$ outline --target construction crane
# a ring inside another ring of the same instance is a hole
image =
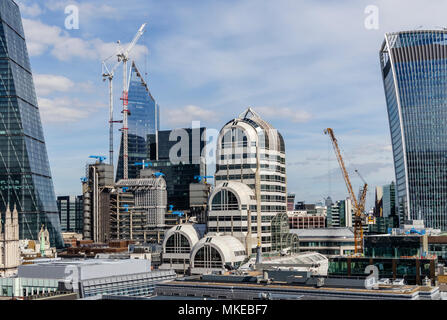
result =
[[[117,54],[118,62],[123,62],[123,95],[121,99],[123,100],[123,125],[122,129],[123,135],[123,179],[128,179],[128,112],[129,114],[128,105],[128,92],[127,69],[127,64],[129,57],[130,52],[135,46],[138,41],[143,34],[145,28],[147,24],[145,22],[137,32],[134,38],[130,44],[127,49]]]
[[[110,164],[113,165],[113,123],[123,123],[123,126],[122,130],[126,138],[124,140],[124,146],[125,152],[123,157],[124,159],[124,179],[127,179],[128,175],[127,148],[127,119],[128,111],[127,107],[128,101],[127,94],[128,90],[127,75],[127,62],[129,59],[129,55],[142,35],[147,24],[145,22],[140,28],[132,41],[127,48],[123,51],[120,45],[120,41],[118,41],[119,49],[115,54],[102,61],[102,73],[103,81],[109,80],[109,150]],[[113,80],[116,70],[122,62],[123,64],[123,97],[120,99],[123,100],[123,120],[117,121],[113,121]],[[119,59],[110,69],[107,65],[107,61],[115,56]]]
[[[117,122],[121,123],[123,121],[114,121],[113,118],[113,81],[114,75],[116,70],[120,64],[118,61],[110,70],[108,67],[106,62],[115,55],[113,55],[102,61],[102,73],[103,81],[109,80],[109,162],[113,167],[113,124]]]
[[[362,219],[365,203],[367,188],[368,186],[356,169],[356,171],[364,182],[363,190],[359,200],[359,202],[356,197],[350,181],[349,176],[344,163],[338,144],[337,140],[334,134],[333,129],[328,128],[324,130],[324,133],[329,135],[331,139],[335,153],[341,169],[349,194],[354,204],[354,231],[355,253],[357,255],[363,254],[363,232]]]
[[[194,179],[199,181],[197,182],[202,182],[200,181],[204,180],[205,184],[207,179],[211,179],[215,177],[213,176],[205,176],[197,175],[193,177],[195,178]]]
[[[143,162],[135,162],[134,165],[137,166],[142,166],[143,169],[153,165],[152,162],[145,162],[145,160],[141,161]]]

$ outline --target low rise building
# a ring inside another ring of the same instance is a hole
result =
[[[314,251],[328,256],[349,255],[353,253],[355,248],[353,231],[349,228],[319,228],[315,229],[291,229],[290,232],[298,235],[300,251]]]
[[[7,296],[13,296],[17,298],[22,298],[34,295],[39,295],[50,292],[72,292],[77,293],[78,298],[84,298],[104,294],[126,296],[151,296],[157,282],[174,279],[176,275],[174,271],[151,271],[150,261],[143,259],[90,259],[88,260],[65,260],[19,266],[17,277],[0,279],[0,293]]]
[[[288,212],[289,224],[290,229],[308,229],[321,228],[325,228],[326,221],[326,217],[321,214],[309,214],[305,211],[294,211],[292,212]]]

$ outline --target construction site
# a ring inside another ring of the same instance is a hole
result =
[[[105,156],[90,156],[95,162],[86,164],[85,177],[81,177],[83,204],[83,239],[94,243],[103,244],[115,240],[126,240],[142,243],[161,243],[165,233],[168,229],[193,217],[194,221],[204,222],[208,196],[212,186],[206,182],[206,176],[196,176],[196,182],[190,184],[190,210],[175,210],[173,205],[168,203],[167,194],[167,184],[165,174],[152,167],[152,163],[148,160],[149,154],[155,152],[148,146],[144,145],[142,149],[143,154],[137,159],[142,162],[129,163],[129,144],[129,119],[132,115],[129,109],[129,101],[133,101],[129,94],[129,87],[131,79],[128,69],[128,62],[132,51],[144,33],[147,25],[145,22],[139,29],[131,42],[126,48],[122,48],[118,40],[118,51],[102,62],[102,76],[104,81],[108,81],[109,97],[109,157],[107,162]],[[118,120],[114,119],[114,100],[113,81],[118,67],[122,67],[123,88],[121,97],[122,105],[122,119]],[[115,177],[114,152],[114,124],[121,124],[121,146],[120,153],[122,178]],[[134,60],[131,69],[135,71],[138,79],[137,93],[139,97],[143,95],[153,100],[147,85],[136,67]],[[157,136],[158,123],[154,128],[149,128]],[[118,61],[109,67],[109,61],[115,58]],[[131,167],[134,178],[129,178],[129,171]],[[131,149],[133,153],[138,152],[132,144]],[[157,123],[159,115],[155,115]]]

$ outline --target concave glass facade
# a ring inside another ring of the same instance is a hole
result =
[[[132,65],[128,94],[128,108],[130,112],[128,119],[128,178],[131,179],[137,178],[142,165],[135,165],[135,163],[140,163],[148,158],[147,141],[147,135],[156,133],[159,129],[159,107],[155,100],[152,96],[147,86],[136,66],[134,62]],[[121,135],[121,140],[116,179],[117,181],[123,178],[123,135]]]
[[[35,91],[19,8],[16,3],[10,0],[0,0],[0,210],[3,215],[8,204],[17,206],[19,213],[19,235],[21,239],[37,239],[42,223],[46,225],[50,234],[51,245],[62,246],[63,242],[60,232],[60,226],[54,190]]]
[[[386,34],[380,53],[381,66],[388,112],[393,152],[396,180],[397,209],[399,213],[401,224],[404,219],[423,219],[427,227],[440,228],[447,231],[447,31],[439,30],[431,31],[415,31],[392,33]]]

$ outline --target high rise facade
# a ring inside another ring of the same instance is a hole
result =
[[[396,214],[396,201],[395,188],[395,184],[393,181],[391,184],[385,185],[383,187],[382,208],[383,206],[382,216],[385,217],[395,216]]]
[[[258,245],[262,247],[262,252],[273,252],[288,248],[294,251],[298,241],[289,231],[287,208],[286,174],[285,159],[285,146],[284,141],[280,133],[264,120],[253,109],[249,108],[244,112],[229,122],[221,129],[217,142],[215,182],[216,186],[211,194],[209,202],[208,227],[208,233],[219,233],[236,237],[244,246],[248,255],[255,252]]]
[[[46,225],[50,234],[51,244],[59,247],[63,245],[56,201],[46,148],[30,65],[19,8],[13,0],[0,0],[0,211],[5,213],[8,204],[17,206],[19,223],[20,238],[36,239],[42,224]]]
[[[168,206],[173,205],[175,210],[190,210],[190,184],[197,182],[196,176],[206,176],[206,160],[204,156],[206,148],[206,128],[202,127],[200,128],[182,128],[170,130],[162,130],[155,134],[148,135],[148,158],[151,163],[150,167],[157,171],[162,172],[165,176],[167,187]]]
[[[133,61],[131,70],[128,94],[128,108],[130,113],[128,119],[128,178],[133,179],[138,178],[138,174],[141,166],[135,164],[147,160],[148,148],[147,136],[151,134],[156,135],[159,129],[160,117],[159,107],[155,100],[151,94],[148,87],[141,74]],[[117,169],[116,180],[117,181],[123,178],[123,135],[122,135]]]
[[[73,232],[81,234],[83,233],[83,218],[84,220],[83,211],[83,195],[77,196],[58,196],[57,199],[57,207],[58,205],[60,223],[62,232]]]
[[[406,219],[423,219],[426,226],[447,230],[447,90],[447,30],[419,30],[391,33],[386,33],[380,52],[380,58],[389,122],[393,152],[396,181],[397,205],[401,224]]]

